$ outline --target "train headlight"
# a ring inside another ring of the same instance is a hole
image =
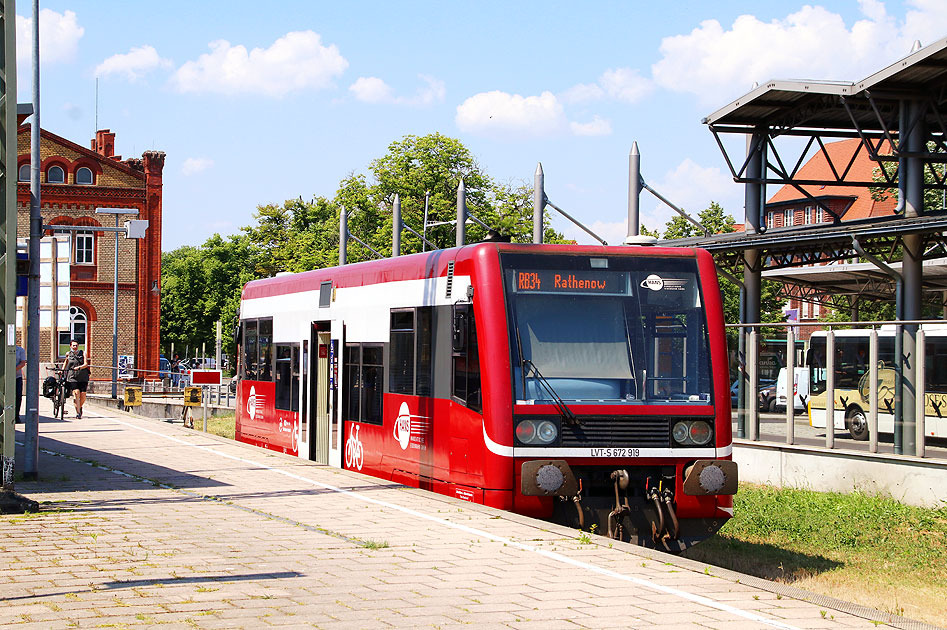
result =
[[[694,420],[692,421],[680,421],[675,424],[672,429],[672,438],[675,443],[682,446],[703,446],[709,443],[713,436],[712,428],[709,422],[702,420]]]
[[[690,437],[693,443],[700,446],[706,445],[710,440],[712,436],[711,427],[707,422],[698,420],[691,423],[689,430]]]
[[[518,444],[530,446],[544,446],[551,445],[557,442],[559,438],[559,428],[558,423],[551,419],[534,417],[522,419],[517,421],[515,427],[515,437]]]
[[[515,430],[517,440],[524,444],[530,444],[536,439],[537,433],[537,428],[535,422],[532,420],[523,420],[518,423]]]
[[[682,421],[675,424],[672,431],[672,436],[675,442],[679,444],[687,444],[689,440],[689,428],[688,423]]]
[[[555,441],[558,436],[558,430],[555,424],[549,420],[545,420],[540,422],[537,428],[536,439],[543,444],[549,444]]]

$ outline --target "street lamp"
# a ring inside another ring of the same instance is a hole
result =
[[[95,211],[96,214],[113,214],[115,217],[115,238],[114,261],[113,296],[113,315],[112,338],[113,347],[112,352],[112,368],[111,399],[117,399],[117,380],[118,362],[117,341],[118,337],[117,328],[117,302],[118,280],[118,269],[119,215],[127,215],[138,216],[138,209],[98,207]]]

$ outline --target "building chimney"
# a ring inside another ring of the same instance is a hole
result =
[[[105,157],[115,157],[115,134],[108,129],[105,129],[96,131],[96,137],[92,140],[92,144],[91,148],[97,153]]]

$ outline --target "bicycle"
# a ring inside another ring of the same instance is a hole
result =
[[[58,376],[50,376],[44,381],[43,392],[44,397],[51,399],[53,403],[53,418],[64,419],[66,403],[68,399],[68,387],[66,383],[66,372],[58,368],[49,368]]]

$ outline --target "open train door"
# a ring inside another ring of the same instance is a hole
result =
[[[307,379],[310,404],[306,421],[310,428],[312,439],[311,459],[321,464],[329,464],[330,440],[330,421],[332,402],[330,378],[331,322],[312,322],[311,328],[309,361]]]
[[[328,337],[328,355],[327,370],[328,386],[326,390],[328,398],[327,402],[328,416],[328,462],[330,466],[342,468],[343,441],[341,397],[343,372],[340,368],[345,342],[345,332],[344,323],[340,320],[332,320]]]

